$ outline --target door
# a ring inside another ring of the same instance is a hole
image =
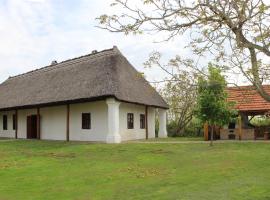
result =
[[[32,116],[27,116],[27,139],[36,139],[37,137],[37,115],[30,115]]]

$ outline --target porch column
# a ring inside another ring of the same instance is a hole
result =
[[[18,139],[18,111],[16,108],[15,113],[15,139]]]
[[[159,115],[159,131],[158,136],[161,138],[166,138],[167,136],[166,120],[166,110],[164,109],[158,109]]]
[[[147,123],[148,127],[148,138],[155,138],[155,108],[151,107],[148,107],[148,113],[147,111],[148,117],[147,116],[148,125]]]
[[[243,139],[242,138],[242,118],[240,114],[238,119],[239,121],[239,140]]]
[[[148,128],[148,106],[145,106],[145,127],[146,139],[147,141],[149,137],[148,133],[149,135]]]
[[[106,140],[107,143],[120,143],[121,141],[121,137],[119,133],[119,108],[120,102],[117,101],[113,98],[108,98],[106,101],[106,102],[108,106],[108,134]]]
[[[207,141],[208,141],[208,129],[209,127],[208,122],[205,122],[204,125],[204,140]]]

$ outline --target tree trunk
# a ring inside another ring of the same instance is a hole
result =
[[[213,141],[214,137],[213,139],[214,135],[214,125],[212,125],[211,128],[211,134],[210,138],[211,136],[210,146],[213,146]]]

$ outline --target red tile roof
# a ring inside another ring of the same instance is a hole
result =
[[[227,89],[228,95],[228,100],[236,102],[235,109],[236,109],[243,112],[261,112],[270,111],[270,103],[263,99],[255,89],[253,86],[240,86],[238,87],[230,87]],[[266,92],[270,94],[270,85],[265,85],[264,88]]]

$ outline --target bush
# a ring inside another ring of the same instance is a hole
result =
[[[269,118],[265,116],[257,116],[253,118],[250,122],[252,125],[259,127],[266,126],[270,126],[270,118]]]
[[[181,133],[177,133],[178,126],[176,121],[173,121],[169,122],[167,126],[168,136],[173,137],[177,137],[181,136],[188,137],[199,137],[203,136],[203,126],[199,119],[193,118],[189,124],[187,126]]]

